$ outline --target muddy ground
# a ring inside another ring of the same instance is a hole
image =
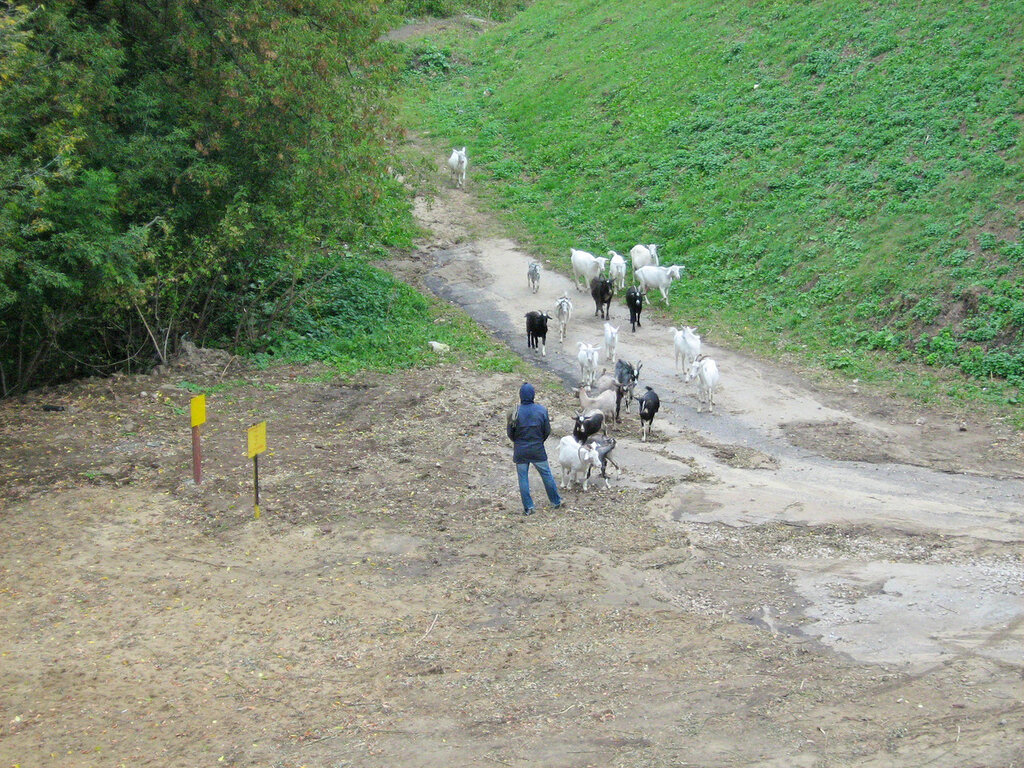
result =
[[[0,766],[708,766],[963,766],[1007,768],[1024,764],[1022,577],[1024,465],[1020,436],[976,414],[929,411],[850,384],[811,384],[797,371],[714,346],[714,329],[701,329],[724,377],[714,414],[698,413],[695,392],[674,373],[669,325],[679,322],[654,308],[636,335],[622,329],[621,356],[644,362],[642,381],[660,391],[664,403],[651,443],[641,443],[635,411],[615,431],[620,469],[608,488],[567,491],[568,509],[522,517],[503,422],[521,376],[477,373],[454,354],[434,368],[341,381],[315,367],[248,370],[235,359],[200,351],[163,376],[84,381],[0,405]],[[576,340],[597,341],[601,327],[590,302],[547,262],[539,294],[526,290],[526,255],[474,206],[472,180],[468,192],[446,186],[416,209],[431,236],[391,265],[395,272],[460,304],[538,366],[532,378],[555,421],[549,452],[571,424]],[[550,306],[566,290],[577,302],[566,344],[550,338],[544,358],[525,350],[521,313]],[[193,390],[209,392],[202,484],[191,481],[187,409]],[[245,456],[245,427],[267,419],[269,451],[260,459],[262,517],[253,519],[252,464]],[[621,325],[625,309],[616,301],[611,322]]]

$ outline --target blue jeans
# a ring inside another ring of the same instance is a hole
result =
[[[531,463],[536,468],[543,482],[549,501],[555,506],[561,505],[562,501],[558,491],[557,485],[550,468],[548,461],[541,461],[537,462],[529,462],[517,463],[516,466],[519,488],[522,500],[524,511],[532,510],[534,506],[529,486],[528,472]]]

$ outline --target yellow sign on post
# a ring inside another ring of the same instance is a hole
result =
[[[252,426],[248,430],[248,452],[247,454],[249,458],[254,458],[260,453],[265,452],[266,448],[266,422],[264,421]]]
[[[193,455],[193,477],[194,481],[197,485],[201,483],[201,450],[199,426],[206,422],[206,402],[205,395],[199,395],[192,398],[190,404],[190,409]]]
[[[206,400],[205,395],[197,395],[191,399],[190,403],[191,423],[191,427],[197,427],[205,423],[206,419]]]
[[[259,495],[258,462],[258,455],[266,450],[266,422],[264,421],[250,427],[247,432],[248,438],[248,456],[253,459],[254,467],[254,492],[255,496],[254,513],[255,519],[259,519],[261,515]]]

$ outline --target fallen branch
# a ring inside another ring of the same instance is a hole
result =
[[[434,627],[440,614],[435,614],[432,622],[430,626],[423,636],[416,641],[416,645],[417,644],[427,637],[430,633]]]

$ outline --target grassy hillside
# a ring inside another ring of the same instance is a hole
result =
[[[1024,242],[1024,178],[1020,129],[1024,110],[1024,5],[1019,3],[871,2],[748,3],[737,0],[692,0],[684,4],[650,0],[538,0],[512,20],[472,40],[419,43],[407,109],[414,124],[470,149],[473,183],[521,225],[539,251],[566,259],[570,245],[600,254],[611,248],[625,253],[636,242],[657,242],[667,262],[684,264],[689,277],[673,290],[673,310],[681,318],[750,346],[767,343],[861,375],[872,376],[882,360],[914,361],[986,381],[1012,405],[1024,380]],[[959,396],[971,388],[945,375],[941,390]]]

